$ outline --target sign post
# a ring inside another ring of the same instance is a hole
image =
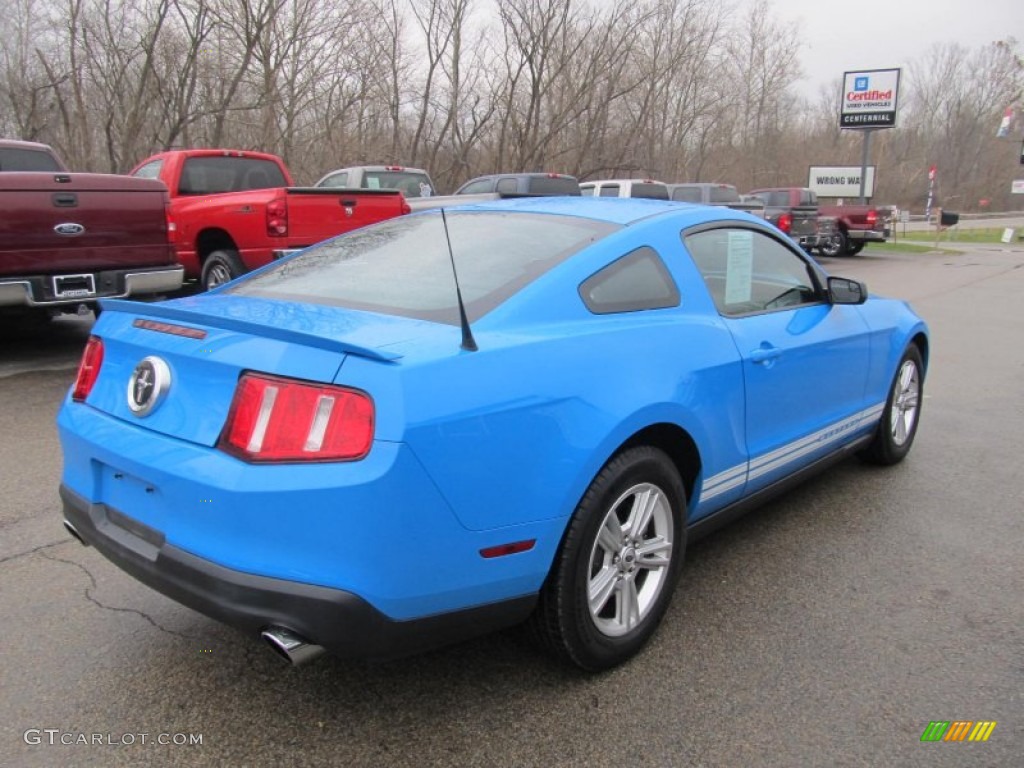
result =
[[[863,130],[861,169],[860,203],[864,205],[867,201],[866,188],[866,179],[870,153],[870,136],[875,129],[895,127],[899,84],[901,69],[850,71],[844,73],[843,90],[840,114],[840,128]]]

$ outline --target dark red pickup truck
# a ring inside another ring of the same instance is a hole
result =
[[[168,239],[167,190],[159,182],[107,174],[70,173],[47,145],[0,139],[0,267],[0,316],[6,320],[44,319],[52,315],[92,307],[101,298],[154,296],[177,290],[182,285],[182,272]]]
[[[881,243],[886,241],[891,233],[885,224],[885,219],[873,205],[850,205],[826,206],[818,204],[820,216],[828,216],[836,219],[837,231],[830,239],[820,244],[821,253],[827,256],[856,255],[870,242]]]
[[[173,241],[187,277],[200,279],[204,289],[212,288],[301,248],[366,225],[409,212],[409,207],[400,191],[380,189],[296,188],[283,160],[269,153],[214,149],[171,150],[145,159],[131,172],[133,176],[161,180],[170,192],[170,217]]]

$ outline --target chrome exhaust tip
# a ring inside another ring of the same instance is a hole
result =
[[[88,544],[82,537],[74,526],[66,519],[63,522],[64,527],[71,536],[84,546],[88,546]]]
[[[316,645],[289,629],[274,626],[261,631],[261,637],[270,646],[273,651],[294,666],[304,664],[320,656],[325,652],[323,647]]]

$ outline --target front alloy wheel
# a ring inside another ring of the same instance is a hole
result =
[[[862,457],[873,463],[887,465],[898,463],[907,455],[915,438],[918,425],[923,394],[924,369],[922,356],[918,346],[911,344],[904,353],[894,377],[878,429],[872,442],[862,453]]]

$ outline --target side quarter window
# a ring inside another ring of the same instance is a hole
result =
[[[493,179],[483,179],[468,184],[459,191],[459,194],[474,194],[490,192],[492,189]]]
[[[155,160],[144,165],[135,171],[133,176],[138,178],[153,179],[158,179],[163,164],[163,160]]]
[[[680,294],[675,283],[657,252],[652,248],[646,246],[637,249],[607,266],[584,281],[579,288],[580,295],[589,310],[596,314],[605,314],[674,307],[680,304]]]
[[[516,194],[518,191],[518,181],[514,178],[502,178],[497,182],[495,191],[500,194]]]
[[[342,172],[340,173],[332,174],[324,179],[321,186],[331,188],[342,188],[347,185],[348,173],[346,172]]]
[[[798,254],[766,233],[744,228],[719,228],[684,234],[683,241],[703,279],[719,312],[726,316],[738,316],[772,311],[823,302],[824,298],[811,266]]]

